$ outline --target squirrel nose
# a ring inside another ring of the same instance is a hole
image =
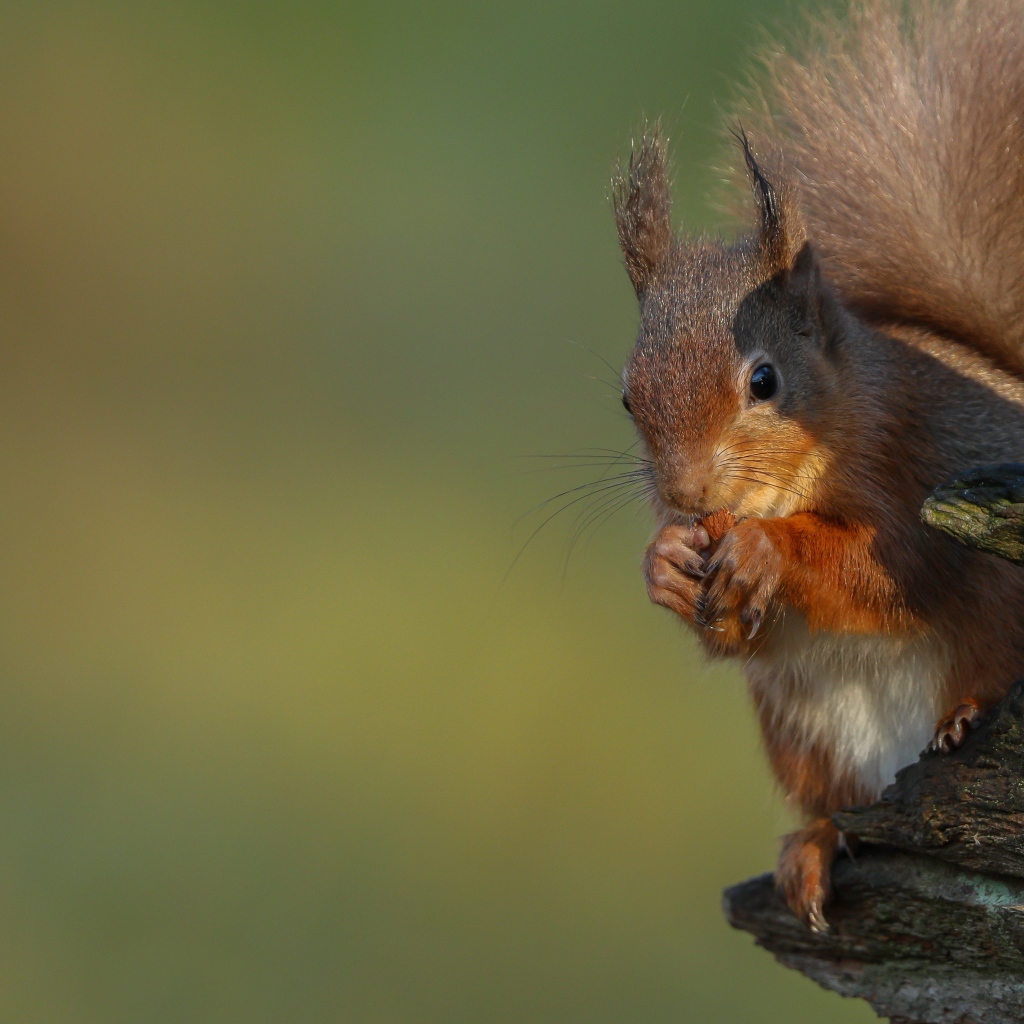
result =
[[[707,484],[691,477],[675,478],[661,489],[664,502],[679,511],[688,514],[700,511],[704,503],[707,493]]]

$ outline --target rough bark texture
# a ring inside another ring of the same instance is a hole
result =
[[[830,932],[816,936],[798,921],[775,892],[772,875],[764,875],[728,889],[723,900],[729,923],[750,932],[785,965],[799,970],[831,990],[868,1000],[880,1015],[905,1024],[1018,1024],[1024,1020],[1024,680],[1016,684],[996,711],[951,755],[927,754],[901,772],[875,805],[844,810],[834,817],[838,826],[862,839],[855,860],[840,858],[833,871],[835,897],[827,912]],[[1024,564],[1024,464],[970,470],[936,491],[925,504],[922,518],[963,542]]]
[[[1017,683],[994,714],[956,751],[947,755],[929,754],[899,773],[896,784],[888,789],[875,805],[842,811],[833,818],[840,827],[870,842],[928,855],[970,868],[1024,878],[1024,683]]]

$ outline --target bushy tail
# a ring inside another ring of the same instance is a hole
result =
[[[957,338],[1024,375],[1024,0],[924,0],[909,6],[899,0],[854,0],[847,19],[818,21],[809,44],[799,53],[774,51],[767,56],[768,75],[740,117],[771,138],[796,177],[808,237],[818,246],[830,276],[853,308],[869,319],[920,322]]]

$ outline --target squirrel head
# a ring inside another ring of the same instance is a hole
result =
[[[789,514],[808,504],[829,455],[820,441],[837,393],[838,344],[844,318],[837,299],[821,275],[817,258],[803,230],[791,187],[781,174],[774,184],[754,157],[744,133],[739,135],[758,210],[758,230],[732,244],[709,238],[678,239],[673,231],[665,144],[657,128],[647,132],[613,183],[613,205],[625,263],[640,304],[640,324],[636,344],[624,372],[623,402],[635,423],[651,462],[658,497],[668,515],[691,520],[723,508],[739,517]]]

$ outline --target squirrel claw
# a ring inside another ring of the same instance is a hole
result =
[[[723,627],[716,625],[721,616],[721,610],[717,602],[713,602],[709,603],[705,601],[699,605],[697,623],[704,628],[715,631],[721,631]]]
[[[829,933],[829,925],[825,917],[820,901],[816,899],[811,902],[807,912],[807,917],[806,922],[810,930],[814,933],[819,935],[823,935]]]
[[[746,640],[750,641],[754,639],[760,627],[763,620],[763,614],[760,609],[754,609],[744,618],[751,620],[753,623]]]
[[[858,844],[858,840],[856,836],[847,832],[841,832],[839,838],[837,848],[839,852],[845,853],[851,863],[856,863],[856,851]]]
[[[978,727],[983,719],[983,712],[975,701],[967,699],[948,715],[937,723],[934,736],[927,750],[947,754],[960,747],[966,739],[969,731]]]

